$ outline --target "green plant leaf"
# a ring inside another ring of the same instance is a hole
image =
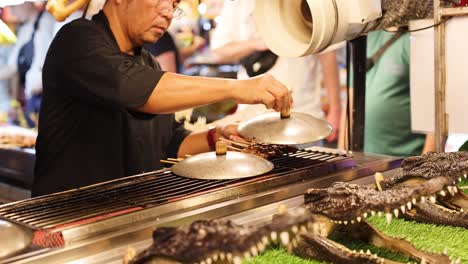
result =
[[[461,147],[459,150],[460,151],[468,151],[468,141],[466,141]]]

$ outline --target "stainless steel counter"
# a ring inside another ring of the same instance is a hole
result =
[[[239,223],[253,223],[266,220],[275,212],[278,204],[283,203],[293,207],[302,203],[302,195],[308,188],[326,187],[337,181],[351,181],[358,180],[365,183],[373,179],[365,177],[377,172],[383,172],[391,170],[399,166],[402,160],[391,157],[353,153],[355,166],[330,173],[324,170],[322,174],[309,177],[299,177],[297,181],[290,181],[282,185],[269,184],[270,188],[253,189],[249,192],[237,192],[233,189],[225,189],[229,194],[218,195],[214,193],[201,194],[147,209],[118,216],[69,229],[62,230],[62,235],[67,242],[65,246],[60,248],[50,248],[33,251],[1,262],[0,263],[120,263],[122,258],[129,246],[140,250],[150,245],[152,232],[156,226],[174,226],[189,223],[195,220],[227,217]]]

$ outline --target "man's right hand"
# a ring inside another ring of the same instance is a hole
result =
[[[241,85],[235,87],[233,91],[235,100],[239,103],[246,104],[264,104],[269,109],[273,109],[279,112],[287,112],[292,107],[293,101],[290,92],[287,87],[272,76],[268,74],[265,74],[246,80],[239,81]]]

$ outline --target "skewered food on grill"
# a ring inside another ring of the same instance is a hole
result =
[[[285,154],[292,153],[296,152],[298,150],[296,147],[288,145],[270,144],[259,143],[255,143],[255,144],[250,145],[242,150],[242,152],[243,152],[259,156],[266,159],[269,159],[281,156]]]
[[[228,150],[238,151],[246,153],[255,155],[265,159],[270,159],[284,155],[290,153],[294,153],[299,150],[295,147],[290,145],[276,144],[269,144],[258,142],[253,141],[249,142],[245,142],[233,141],[221,138],[218,140],[225,141],[228,145]]]
[[[9,126],[0,127],[0,145],[10,147],[32,147],[35,145],[37,134],[36,132],[25,128]]]

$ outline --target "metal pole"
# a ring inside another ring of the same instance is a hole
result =
[[[361,36],[351,41],[352,57],[353,81],[353,94],[351,120],[351,135],[350,142],[352,151],[364,151],[364,143],[365,111],[366,79],[366,70],[367,48],[367,36]]]
[[[445,23],[441,23],[442,19],[441,11],[440,0],[434,0],[434,24],[438,25],[435,29],[434,41],[435,53],[435,104],[435,150],[438,152],[444,152],[444,145],[448,132],[446,109],[446,64],[445,41],[445,34],[446,32]]]

